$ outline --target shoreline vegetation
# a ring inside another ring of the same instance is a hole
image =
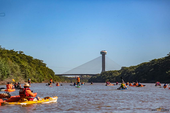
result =
[[[50,78],[52,78],[54,82],[64,82],[69,81],[67,78],[63,77],[56,76],[53,70],[47,67],[46,65],[42,60],[36,59],[31,56],[27,55],[25,55],[23,51],[20,51],[8,50],[0,46],[0,84],[5,84],[8,82],[12,82],[12,78],[13,80],[14,78],[15,82],[19,82],[22,83],[27,82],[28,78],[29,80],[30,78],[32,83],[36,83],[49,82]]]
[[[142,63],[136,66],[124,67],[123,67],[119,70],[109,71],[101,72],[103,73],[96,75],[98,76],[94,76],[89,79],[89,83],[90,81],[95,82],[108,82],[106,81],[115,82],[120,82],[122,76],[126,83],[127,82],[136,82],[136,81],[144,83],[154,83],[158,81],[164,83],[170,83],[170,53],[166,56],[162,58],[156,59],[150,60],[152,61]]]
[[[46,66],[46,64],[41,60],[31,57],[33,56],[25,55],[23,51],[20,51],[8,50],[0,46],[0,84],[5,84],[8,82],[12,82],[12,78],[13,79],[17,82],[23,83],[27,82],[28,78],[29,80],[30,78],[32,83],[49,83],[50,78],[52,78],[54,82],[63,82],[67,83],[76,82],[76,80],[70,79],[67,77],[63,77],[55,75],[54,71]],[[120,77],[124,77],[122,78],[127,82],[131,82],[135,81],[151,83],[158,81],[167,83],[170,82],[170,53],[165,57],[161,58],[152,60],[149,62],[145,62],[138,65],[137,66],[123,67],[119,70],[111,71],[106,71],[99,74],[90,78],[81,79],[81,82],[104,82],[108,81],[113,82],[119,82],[121,81]]]

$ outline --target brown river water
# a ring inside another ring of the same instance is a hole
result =
[[[74,86],[70,86],[70,83],[65,83],[61,84],[64,86],[56,86],[53,83],[53,87],[46,86],[46,84],[44,83],[34,83],[36,84],[31,84],[31,85],[30,89],[39,94],[37,96],[41,97],[54,96],[58,96],[58,98],[57,103],[41,104],[36,104],[24,106],[18,105],[6,106],[8,105],[2,106],[0,106],[0,112],[5,113],[36,113],[45,112],[45,113],[49,112],[53,113],[57,112],[76,113],[84,112],[87,113],[101,113],[105,112],[118,113],[142,113],[144,112],[149,113],[153,112],[155,113],[160,112],[159,110],[163,112],[170,112],[170,89],[166,89],[158,87],[159,86],[155,87],[154,84],[147,83],[143,83],[146,87],[128,87],[128,90],[118,90],[116,89],[120,86],[119,85],[113,86],[107,86],[106,87],[104,83],[95,83],[91,86],[90,83],[86,83],[86,84],[81,86],[81,88],[75,88]],[[11,95],[18,95],[19,91],[20,90],[16,90],[16,91],[11,93]],[[0,87],[5,87],[4,85],[0,85]],[[157,108],[161,108],[162,109],[157,109]]]

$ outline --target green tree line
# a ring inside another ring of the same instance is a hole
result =
[[[108,81],[113,82],[121,82],[121,77],[127,82],[132,82],[136,81],[141,82],[145,82],[152,83],[158,81],[163,82],[170,83],[170,52],[168,55],[162,58],[156,59],[150,60],[152,61],[142,63],[136,66],[124,67],[123,66],[120,70],[110,71],[106,71],[101,73],[96,76],[91,77],[89,80],[89,82],[104,82]]]
[[[30,78],[32,82],[38,82],[49,81],[50,77],[51,78],[55,81],[64,81],[66,80],[69,81],[65,78],[56,76],[53,70],[47,67],[45,63],[41,60],[33,58],[32,56],[26,55],[25,55],[23,51],[20,51],[8,50],[0,46],[0,81],[2,81],[8,78],[14,79],[18,81],[22,79],[26,81]]]

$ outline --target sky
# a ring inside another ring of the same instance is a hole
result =
[[[0,0],[0,46],[9,50],[13,49],[16,51],[23,51],[25,54],[44,61],[47,65],[50,68],[57,74],[61,74],[96,58],[100,56],[100,50],[107,50],[107,57],[111,59],[119,65],[127,67],[137,65],[144,62],[148,62],[154,59],[165,57],[170,51],[170,0]]]

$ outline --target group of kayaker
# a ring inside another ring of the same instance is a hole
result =
[[[84,82],[80,82],[80,77],[78,77],[76,78],[77,82],[75,82],[72,84],[69,85],[71,86],[76,86],[85,85],[85,83]]]
[[[161,86],[161,83],[157,81],[155,84],[155,86]],[[168,84],[164,83],[163,88],[165,88],[163,89],[168,88]],[[170,87],[169,88],[170,90]]]
[[[137,87],[144,87],[146,85],[142,85],[139,81],[138,83],[137,81],[132,83],[126,82],[126,85]]]
[[[5,97],[5,95],[7,95],[6,98],[10,98],[10,96],[9,92],[15,91],[14,87],[15,89],[16,87],[20,89],[19,92],[19,93],[18,97],[21,98],[27,99],[28,101],[32,100],[30,101],[36,101],[40,99],[39,97],[36,97],[37,93],[33,93],[33,90],[32,92],[30,88],[29,90],[30,84],[26,83],[24,84],[24,88],[22,88],[20,83],[15,83],[13,86],[12,83],[8,82],[7,82],[6,86],[6,90],[3,90],[7,93],[3,93],[0,95]]]
[[[54,82],[51,77],[50,80],[48,84],[45,85],[48,86],[52,87],[52,83],[54,83]],[[58,82],[57,81],[56,86],[61,86],[63,85],[58,83],[60,82]]]

